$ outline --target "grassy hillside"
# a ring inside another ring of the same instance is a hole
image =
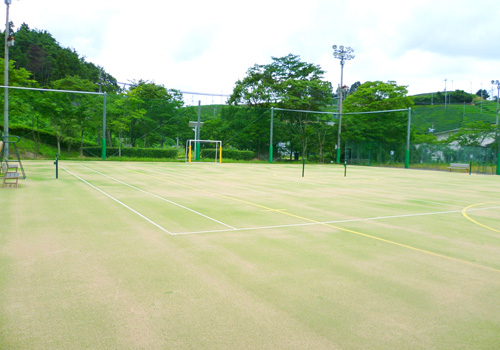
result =
[[[420,130],[427,130],[433,128],[437,132],[456,129],[462,127],[469,122],[483,120],[494,124],[496,120],[496,102],[488,101],[483,103],[482,108],[480,104],[453,104],[445,106],[443,105],[420,105],[412,107],[412,124]]]

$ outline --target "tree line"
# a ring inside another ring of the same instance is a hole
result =
[[[275,109],[274,151],[279,152],[280,147],[295,151],[305,157],[309,153],[316,153],[320,162],[333,153],[337,145],[339,88],[343,90],[342,140],[361,141],[375,140],[390,143],[404,143],[406,138],[407,116],[403,113],[385,113],[381,122],[381,115],[355,113],[370,111],[405,109],[423,101],[408,96],[407,88],[392,81],[357,82],[348,87],[333,88],[332,84],[324,79],[324,72],[320,66],[302,61],[298,55],[289,54],[283,57],[273,57],[270,64],[256,64],[248,69],[244,78],[238,81],[225,106],[214,106],[202,110],[203,138],[222,140],[225,146],[264,154],[268,151],[270,114],[271,108]],[[10,48],[9,79],[10,86],[17,86],[88,92],[105,92],[107,96],[107,133],[105,138],[108,146],[149,147],[163,148],[181,144],[194,136],[188,122],[197,116],[197,108],[184,106],[182,92],[147,81],[135,81],[126,89],[121,89],[115,79],[101,67],[88,62],[73,49],[64,48],[46,31],[30,29],[24,22],[14,34],[16,45]],[[53,133],[59,153],[63,144],[79,148],[81,155],[84,146],[100,144],[103,110],[103,95],[95,95],[32,91],[10,91],[10,114],[14,123],[25,128],[35,144],[35,154],[42,139],[41,132]],[[422,130],[412,132],[412,141],[435,142],[432,137]],[[473,98],[457,91],[453,95],[455,99]],[[438,104],[440,97],[439,93],[435,97]]]

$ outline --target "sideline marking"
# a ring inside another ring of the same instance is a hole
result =
[[[139,191],[154,197],[158,199],[162,200],[179,207],[196,214],[210,220],[220,224],[229,228],[236,231],[236,228],[199,212],[194,210],[172,201],[154,194],[141,189],[134,186],[112,177],[102,173],[98,171],[83,165],[79,165],[81,166],[110,179],[117,182]]]
[[[488,204],[487,202],[485,203],[480,203],[471,205],[467,207],[462,210],[462,214],[465,218],[478,225],[483,227],[484,228],[500,233],[500,230],[495,229],[481,223],[469,217],[466,212],[471,208],[475,206],[483,205],[484,204]],[[482,208],[485,209],[496,209],[495,207],[493,208]],[[480,210],[478,209],[472,209],[475,210]]]
[[[116,202],[123,206],[144,219],[158,228],[163,231],[170,235],[172,235],[172,233],[150,219],[138,212],[119,200],[102,190],[88,182],[79,176],[66,169],[65,167],[60,166],[61,168],[81,181],[95,189]]]
[[[251,205],[257,207],[277,212],[289,216],[298,218],[307,222],[334,228],[340,231],[348,232],[353,234],[383,242],[419,252],[453,261],[460,262],[472,266],[478,267],[483,269],[500,273],[500,269],[495,268],[479,264],[469,261],[437,253],[427,250],[407,245],[360,232],[340,227],[310,219],[275,209],[270,208],[265,206],[239,199],[225,195],[223,195],[191,186],[175,182],[141,172],[127,169],[132,172],[158,179],[162,181],[173,183],[177,185],[203,192],[209,193],[218,196]]]
[[[222,230],[205,230],[201,231],[181,232],[173,232],[172,235],[189,235],[209,233],[218,232],[224,232],[241,231],[252,230],[269,229],[291,227],[309,226],[355,222],[372,221],[388,219],[408,217],[413,217],[433,215],[448,214],[460,213],[463,210],[456,210],[452,211],[448,211],[434,212],[411,214],[406,214],[390,216],[382,216],[366,218],[338,220],[321,222],[313,222],[293,224],[274,225],[268,226],[261,226],[241,228],[234,230],[220,229]],[[482,208],[472,209],[469,211],[478,211],[494,209],[500,209],[500,206],[494,206],[496,207]],[[271,211],[280,211],[278,210],[268,210]]]

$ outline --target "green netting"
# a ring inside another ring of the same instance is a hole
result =
[[[221,140],[224,150],[246,151],[245,158],[278,161],[303,161],[329,163],[336,161],[338,134],[338,117],[335,107],[320,113],[291,110],[222,105],[182,106],[165,99],[147,99],[123,95],[107,95],[105,142],[109,157],[133,153],[121,151],[125,148],[148,149],[178,149],[178,159],[183,159],[186,140],[196,138],[190,123],[199,119],[203,123],[199,139]],[[488,173],[494,168],[498,143],[496,133],[496,102],[488,101],[479,103],[415,106],[412,110],[411,121],[409,167],[430,168],[444,168],[451,162],[473,162],[476,170]],[[98,157],[103,138],[103,96],[56,92],[20,90],[11,89],[10,94],[10,134],[34,141],[33,154],[37,153],[40,144],[59,145],[63,153],[75,152]],[[405,166],[408,111],[343,115],[341,139],[341,162],[364,165]]]
[[[479,121],[483,121],[492,124],[496,123],[496,102],[490,101],[475,103],[469,103],[447,104],[446,106],[442,104],[438,105],[420,105],[413,108],[412,113],[412,126],[416,132],[425,133],[429,132],[438,133],[458,129]]]
[[[496,168],[496,153],[494,148],[476,147],[441,144],[410,144],[410,156],[409,167],[412,168],[436,170],[448,170],[449,163],[459,163],[472,164],[472,171],[476,173],[491,174],[495,174]],[[402,144],[396,144],[372,142],[346,142],[345,155],[345,159],[347,163],[355,165],[405,167],[405,155],[406,145]]]

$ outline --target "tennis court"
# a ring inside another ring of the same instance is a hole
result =
[[[166,163],[61,161],[57,180],[52,161],[23,161],[28,178],[21,181],[18,189],[1,189],[0,201],[3,211],[0,240],[0,349],[432,349],[497,349],[500,337],[500,177],[461,173],[349,166],[345,177],[343,165],[306,165],[304,178],[301,165],[285,164]]]

